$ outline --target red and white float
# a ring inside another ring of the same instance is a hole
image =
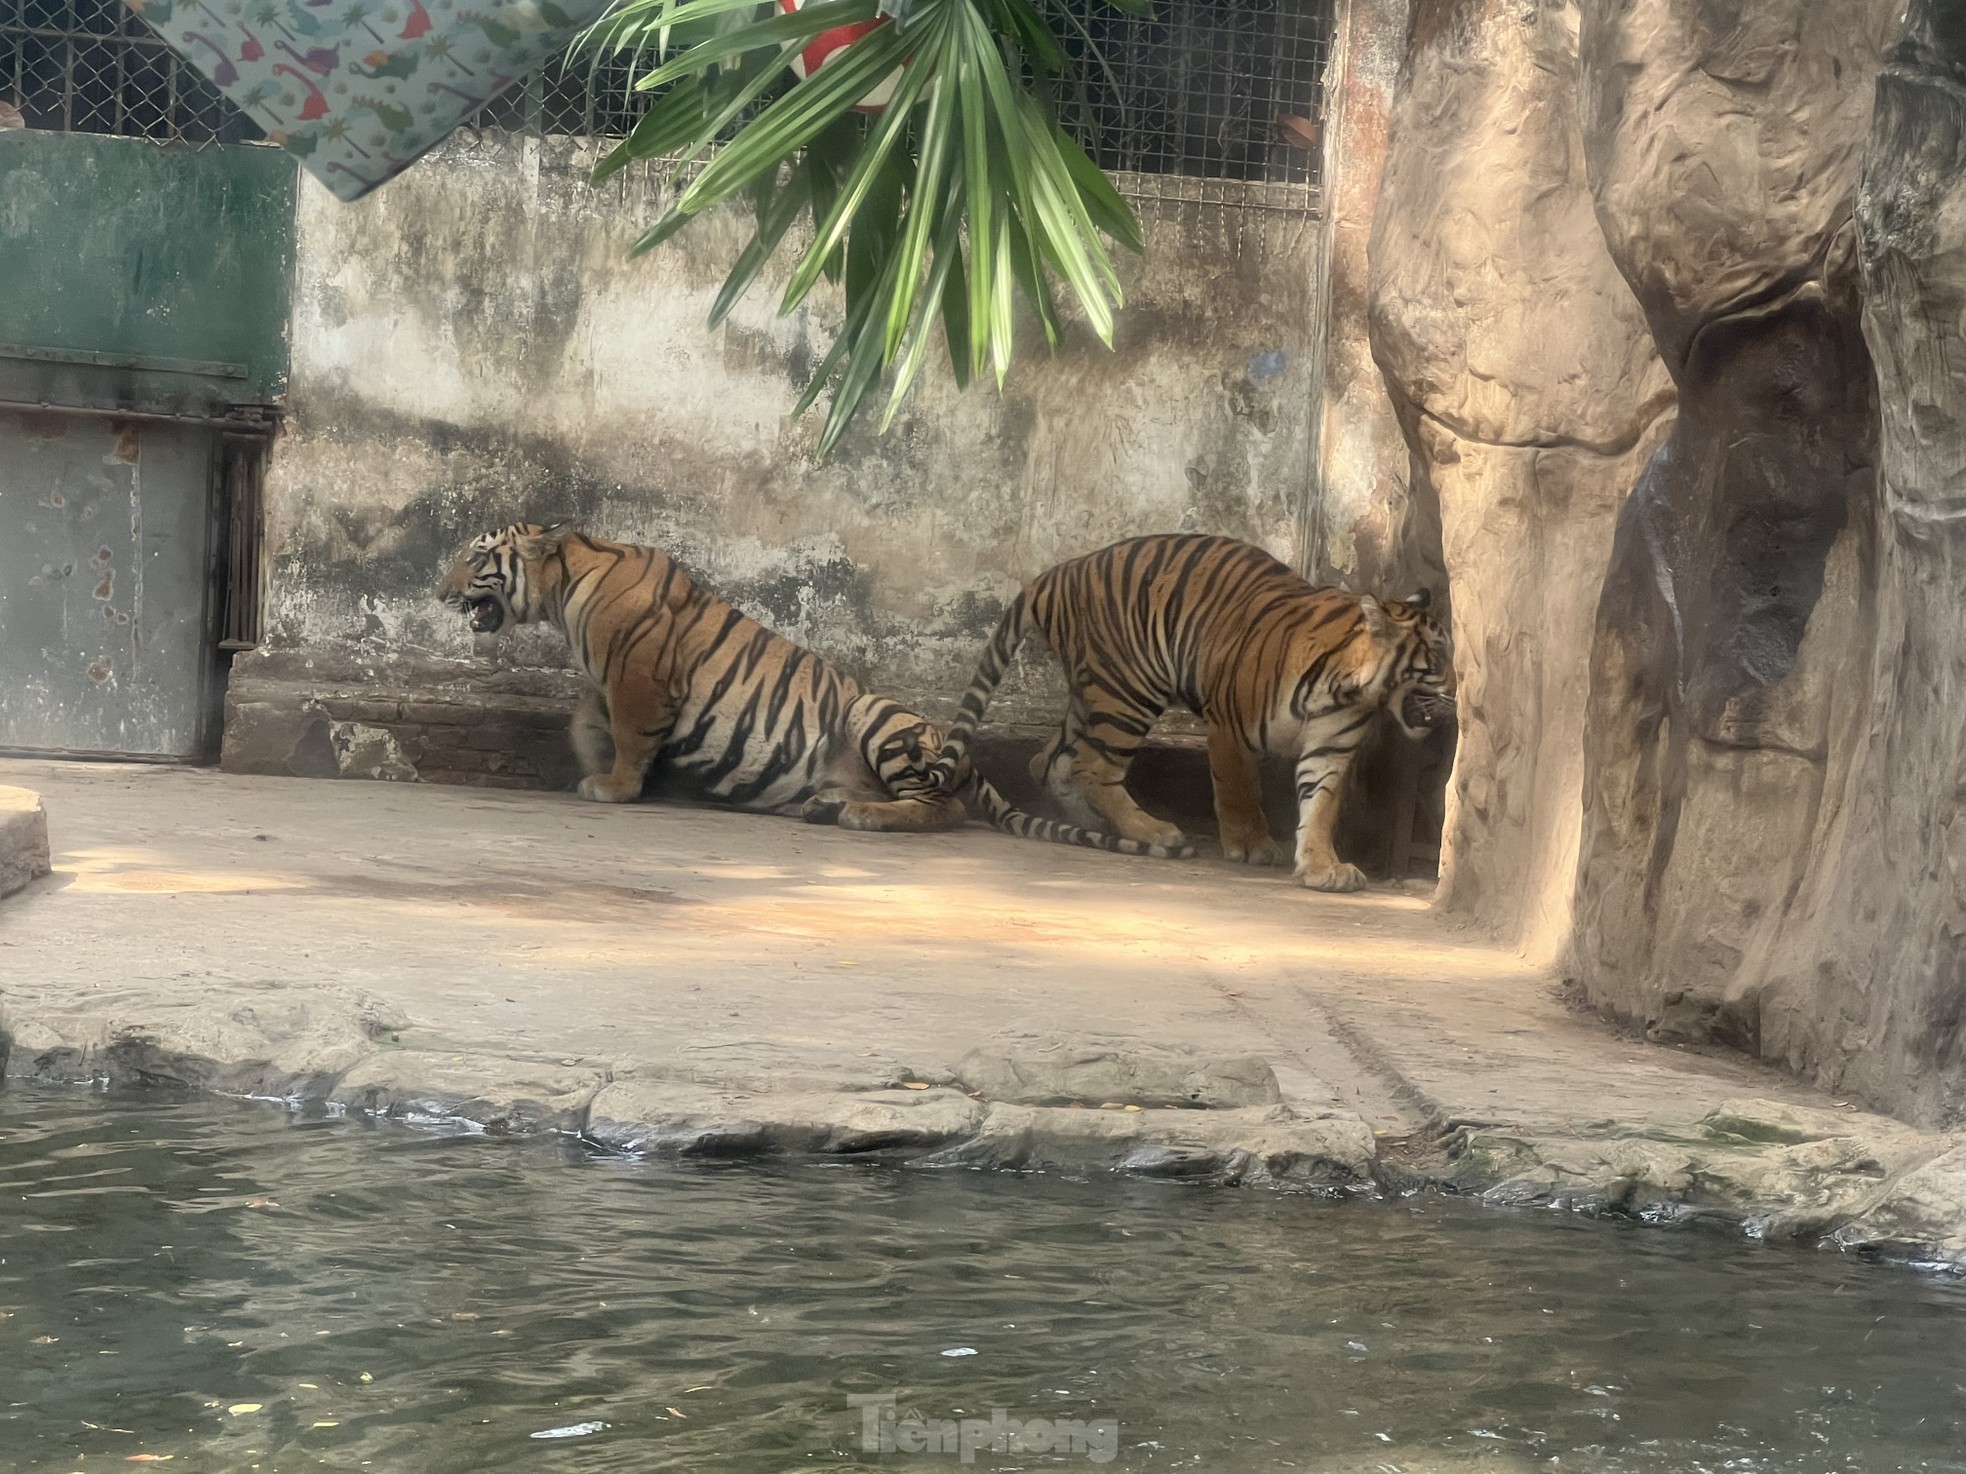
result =
[[[813,37],[791,55],[789,66],[802,81],[843,54],[851,45],[887,22],[887,16],[828,29]],[[869,113],[881,112],[891,100],[900,76],[898,67],[870,90],[854,110]],[[779,7],[788,15],[803,8],[807,0],[778,0]]]

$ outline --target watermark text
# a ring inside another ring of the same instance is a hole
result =
[[[999,1407],[987,1418],[931,1418],[913,1409],[900,1411],[895,1393],[849,1394],[846,1402],[861,1413],[861,1448],[863,1452],[955,1456],[962,1464],[972,1464],[980,1452],[1080,1454],[1097,1464],[1109,1463],[1118,1455],[1119,1426],[1114,1419],[1018,1418]]]

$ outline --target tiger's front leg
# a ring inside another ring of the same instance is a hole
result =
[[[611,767],[605,772],[592,772],[581,780],[576,791],[583,798],[594,802],[627,803],[640,797],[651,764],[667,738],[674,718],[673,706],[666,698],[652,691],[632,693],[611,690],[607,697],[608,731],[613,750]]]
[[[570,726],[570,742],[583,777],[607,772],[612,769],[614,752],[608,708],[604,693],[597,688],[589,691],[576,708]]]
[[[1371,713],[1339,712],[1312,722],[1306,730],[1295,771],[1299,814],[1295,875],[1306,888],[1331,892],[1351,892],[1365,889],[1366,877],[1356,865],[1341,861],[1336,855],[1333,840],[1338,809],[1350,763],[1369,724]]]

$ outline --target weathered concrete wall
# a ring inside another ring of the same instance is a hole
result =
[[[1148,253],[1123,263],[1128,300],[1113,353],[1081,333],[1048,360],[1038,338],[1004,394],[957,392],[938,363],[886,438],[866,418],[827,465],[812,455],[819,422],[787,417],[838,321],[838,299],[823,297],[786,320],[773,316],[782,276],[765,280],[718,332],[704,329],[709,307],[749,224],[734,210],[706,220],[646,259],[626,260],[628,242],[658,211],[659,182],[630,176],[605,193],[589,187],[590,145],[490,138],[454,143],[370,199],[350,208],[308,185],[301,199],[290,424],[273,458],[268,493],[273,567],[265,649],[236,670],[228,757],[236,767],[287,768],[305,704],[330,687],[371,710],[418,685],[462,679],[490,692],[494,673],[556,663],[550,638],[474,642],[429,590],[471,533],[512,520],[569,518],[606,535],[661,544],[747,609],[879,685],[936,709],[959,693],[1005,595],[1047,564],[1129,534],[1190,526],[1249,538],[1293,559],[1310,486],[1316,219],[1179,204],[1143,208]]]

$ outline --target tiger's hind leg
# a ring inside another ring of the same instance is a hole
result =
[[[1052,770],[1060,755],[1068,752],[1071,746],[1074,729],[1072,718],[1068,716],[1058,729],[1031,759],[1028,766],[1030,775],[1034,782],[1047,789],[1051,787]]]
[[[1069,806],[1080,802],[1090,811],[1088,826],[1129,839],[1174,850],[1188,846],[1188,838],[1177,826],[1154,817],[1139,806],[1125,786],[1126,775],[1159,712],[1148,712],[1109,701],[1086,704],[1084,720],[1067,748],[1061,747],[1050,764],[1048,788]]]
[[[1083,718],[1074,702],[1074,709],[1064,718],[1059,728],[1031,760],[1029,770],[1033,781],[1048,794],[1070,821],[1082,827],[1097,829],[1103,825],[1103,817],[1090,803],[1073,776],[1077,739],[1082,727]]]
[[[940,738],[924,719],[884,698],[863,694],[850,707],[845,719],[854,749],[847,760],[861,782],[830,784],[805,803],[803,817],[810,823],[834,823],[846,829],[886,832],[930,832],[963,827],[969,815],[961,796],[937,785],[929,774],[940,754]],[[854,790],[871,787],[885,797],[875,798]]]

